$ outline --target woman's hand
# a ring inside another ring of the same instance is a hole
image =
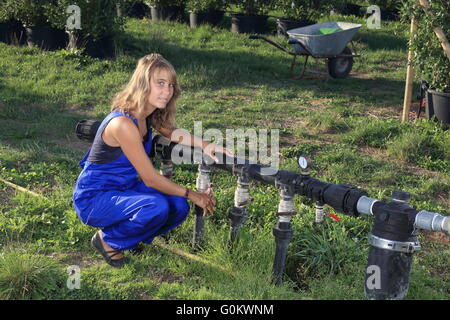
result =
[[[203,214],[203,216],[207,216],[213,214],[216,208],[216,201],[212,196],[212,190],[210,186],[205,192],[198,192],[191,190],[190,189],[188,199],[198,206],[204,209]]]
[[[233,152],[228,149],[213,143],[209,143],[203,148],[203,152],[211,158],[216,162],[220,162],[219,161],[216,155],[216,152],[221,153],[228,156],[233,158],[234,156]]]

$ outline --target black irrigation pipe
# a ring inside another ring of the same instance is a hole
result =
[[[288,245],[293,234],[291,219],[296,213],[292,198],[296,195],[304,196],[316,202],[316,223],[320,224],[324,220],[323,208],[325,204],[331,207],[337,212],[350,216],[370,215],[375,217],[372,231],[369,235],[370,248],[364,286],[367,299],[403,299],[408,291],[413,252],[420,250],[420,244],[417,239],[418,229],[423,229],[440,232],[450,235],[450,218],[433,212],[415,209],[408,204],[409,194],[402,191],[393,191],[392,201],[380,200],[368,197],[367,192],[347,184],[331,184],[311,177],[304,166],[300,174],[284,170],[278,170],[240,158],[231,158],[222,154],[216,154],[219,161],[215,162],[196,148],[177,144],[169,141],[161,135],[154,135],[151,158],[157,155],[161,158],[161,173],[168,177],[173,176],[173,164],[190,163],[198,164],[197,190],[202,191],[211,183],[209,175],[212,167],[227,171],[238,177],[234,207],[229,210],[230,230],[229,245],[231,249],[238,237],[239,231],[247,217],[246,205],[252,200],[248,191],[252,180],[275,186],[280,192],[277,223],[273,230],[276,245],[275,260],[273,266],[273,280],[276,285],[281,285]],[[80,139],[92,141],[99,124],[99,121],[83,120],[77,124],[76,132]],[[203,228],[205,221],[201,208],[196,207],[193,248],[200,249],[203,236]],[[305,165],[306,159],[302,159]]]

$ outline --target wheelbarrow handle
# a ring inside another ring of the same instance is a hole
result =
[[[256,35],[251,35],[250,34],[249,39],[260,39],[265,41],[279,49],[291,55],[294,55],[295,57],[296,53],[294,52],[292,52],[283,47],[277,43],[269,39],[264,36]]]
[[[296,44],[300,46],[307,54],[315,58],[316,57],[302,42],[297,39],[289,38],[288,43],[289,44],[291,45]]]

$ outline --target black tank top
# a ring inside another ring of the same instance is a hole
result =
[[[121,147],[113,147],[106,144],[103,139],[102,136],[104,129],[112,119],[111,119],[102,126],[100,126],[97,133],[95,137],[87,160],[93,163],[98,164],[102,164],[107,163],[113,161],[117,159],[121,156],[122,152]],[[144,141],[147,142],[149,137],[149,132],[151,129],[151,115],[146,118],[147,132],[144,137]]]

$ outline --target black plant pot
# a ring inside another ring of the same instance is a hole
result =
[[[101,59],[106,58],[113,58],[116,54],[114,38],[111,36],[107,36],[102,38],[94,40],[95,39],[89,39],[86,44],[86,49],[85,53],[92,57]]]
[[[195,13],[190,12],[189,19],[190,17],[190,28],[194,28],[201,24],[205,24],[218,25],[222,20],[224,16],[224,11],[216,10],[212,10],[210,11]]]
[[[0,23],[0,42],[3,42],[9,44],[23,45],[26,44],[26,31],[22,24],[16,20],[12,20]]]
[[[381,9],[381,18],[382,20],[393,21],[398,21],[399,19],[399,15],[400,15],[398,10],[385,10]]]
[[[142,19],[150,14],[150,10],[148,6],[143,3],[144,2],[135,1],[131,6],[120,9],[122,15],[130,17]]]
[[[277,22],[277,33],[278,37],[286,37],[287,35],[287,31],[293,29],[302,27],[314,24],[316,23],[315,21],[307,20],[295,21],[281,18],[276,20]]]
[[[70,32],[69,37],[68,50],[77,49],[84,49],[84,54],[92,57],[101,59],[108,58],[114,58],[116,55],[116,44],[113,35],[105,36],[95,40],[92,36],[81,36]]]
[[[362,6],[350,3],[345,3],[343,8],[342,9],[342,14],[347,15],[353,15],[361,17],[364,16],[365,13]]]
[[[267,25],[268,15],[255,15],[235,14],[231,14],[231,31],[237,33],[257,33],[262,34],[267,32]]]
[[[10,26],[8,22],[1,22],[0,25],[0,42],[3,42],[9,44]]]
[[[111,34],[110,36],[105,36],[101,38],[97,39],[93,39],[92,37],[86,37],[80,40],[81,45],[85,48],[85,54],[86,54],[94,58],[104,59],[105,58],[111,58],[115,57],[116,53],[114,38]]]
[[[160,20],[176,21],[176,20],[180,21],[183,19],[184,11],[184,7],[178,6],[162,6],[160,7],[151,7],[151,15],[152,21],[162,21]]]
[[[34,26],[30,27],[26,27],[27,43],[29,47],[37,46],[38,47],[45,50],[58,50],[66,47],[68,42],[68,37],[65,31],[53,28],[49,26]]]
[[[429,119],[435,115],[437,120],[445,124],[450,124],[450,93],[444,93],[429,89],[426,94],[426,117]]]

